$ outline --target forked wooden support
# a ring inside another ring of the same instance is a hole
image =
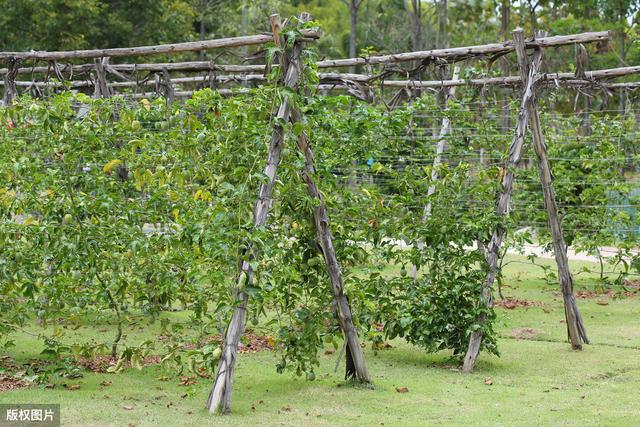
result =
[[[209,411],[223,414],[230,412],[231,406],[233,375],[235,367],[238,345],[245,328],[246,313],[249,297],[245,290],[246,286],[251,286],[254,282],[254,273],[250,263],[260,255],[249,241],[245,254],[240,261],[239,270],[233,291],[234,297],[237,303],[225,335],[222,354],[217,369],[217,373],[206,406]],[[281,103],[275,121],[264,172],[268,180],[260,185],[258,197],[254,206],[253,217],[254,230],[266,224],[272,196],[285,139],[285,131],[282,125],[290,120],[291,106],[289,99],[285,97]],[[302,65],[301,61],[302,41],[296,41],[290,50],[286,50],[283,55],[284,85],[293,89],[297,87]],[[271,22],[276,21],[279,27],[279,17],[274,15]]]
[[[507,215],[512,197],[516,166],[521,159],[526,129],[529,119],[529,107],[534,99],[534,90],[539,80],[538,72],[541,62],[541,50],[536,50],[526,81],[521,102],[514,136],[510,148],[508,157],[503,165],[504,173],[502,180],[502,188],[497,197],[496,213],[502,216]],[[494,232],[491,239],[486,247],[485,256],[489,268],[481,294],[482,303],[489,311],[493,306],[493,299],[492,290],[498,271],[500,249],[507,230],[504,226],[499,225]],[[487,313],[483,313],[476,319],[476,323],[480,328],[472,332],[462,368],[464,372],[472,372],[479,353],[483,338],[482,327],[487,319]],[[514,44],[524,43],[523,29],[517,29],[513,31]]]
[[[351,377],[361,382],[369,382],[370,378],[356,331],[352,320],[350,308],[343,290],[342,276],[333,245],[325,204],[312,177],[315,172],[313,156],[306,137],[298,139],[298,145],[305,157],[305,164],[303,175],[309,194],[321,202],[313,209],[319,242],[327,265],[327,270],[331,280],[340,323],[345,335],[349,351],[347,359],[347,377]],[[232,385],[238,345],[245,328],[248,295],[244,289],[253,284],[254,278],[251,262],[259,257],[256,249],[249,243],[247,251],[240,261],[239,272],[233,292],[237,303],[225,336],[221,358],[218,364],[217,373],[206,406],[209,411],[224,414],[231,410]],[[264,173],[268,178],[267,182],[261,184],[258,198],[254,207],[254,229],[266,224],[269,209],[285,139],[285,130],[282,124],[291,121],[298,122],[302,120],[301,113],[293,108],[288,98],[284,98],[280,106],[275,122]],[[284,85],[295,90],[298,86],[298,80],[302,70],[301,54],[303,41],[299,40],[283,53],[281,64],[285,73]],[[281,25],[278,15],[272,15],[271,20],[274,37],[279,45],[286,46],[280,39]],[[300,17],[302,22],[311,18],[305,14]]]
[[[545,207],[547,211],[550,230],[552,235],[555,259],[557,264],[559,280],[564,302],[565,314],[568,336],[570,342],[573,349],[580,350],[583,343],[589,343],[585,328],[573,292],[573,280],[568,263],[567,254],[567,249],[563,234],[555,193],[553,189],[553,179],[537,107],[535,96],[529,107],[529,124],[532,134],[533,146],[538,162],[538,166]],[[523,81],[527,78],[527,72],[529,68],[529,62],[523,45],[516,44],[516,52],[518,56],[518,63]]]
[[[536,49],[532,61],[527,58],[522,28],[513,31],[514,44],[522,79],[525,89],[520,108],[515,136],[510,149],[509,157],[505,165],[505,173],[502,184],[503,188],[498,197],[497,214],[502,215],[508,214],[508,207],[512,196],[514,175],[513,170],[520,159],[524,140],[524,134],[527,123],[531,127],[533,143],[537,158],[545,205],[553,238],[554,250],[565,307],[565,313],[569,338],[573,349],[581,349],[583,342],[588,343],[585,329],[573,293],[573,283],[567,260],[566,247],[564,240],[555,197],[552,186],[552,175],[540,123],[535,96],[535,88],[541,80],[540,68],[542,53],[540,49]],[[493,306],[492,287],[496,277],[500,248],[507,229],[499,226],[494,233],[485,254],[489,270],[482,292],[482,299],[488,309]],[[463,367],[464,372],[472,371],[482,343],[482,329],[472,332]],[[486,314],[482,314],[476,322],[481,326],[486,320]]]

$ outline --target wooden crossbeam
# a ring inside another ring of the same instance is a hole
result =
[[[144,56],[185,52],[193,52],[213,49],[239,47],[264,44],[274,41],[271,34],[256,35],[244,36],[209,40],[156,45],[133,47],[64,51],[49,52],[45,51],[15,52],[0,52],[0,59],[14,58],[24,60],[54,60],[87,59],[110,57]],[[316,39],[320,37],[319,31],[310,29],[300,31],[306,39]]]
[[[223,39],[152,46],[60,52],[0,52],[0,58],[13,57],[23,59],[48,60],[80,59],[85,58],[137,56],[173,53],[204,50],[225,47],[233,47],[267,43],[272,39],[272,35],[258,35]],[[339,59],[330,59],[319,61],[317,65],[319,69],[349,67],[357,65],[391,64],[421,60],[440,60],[453,61],[476,57],[503,55],[514,51],[513,42],[508,41],[500,43],[412,52],[366,57]],[[149,64],[114,64],[109,67],[117,71],[161,71],[165,69],[172,71],[215,71],[249,73],[254,72],[264,72],[265,65],[225,65],[204,61]],[[533,39],[526,42],[526,48],[531,49],[542,47],[556,47],[578,43],[602,42],[610,38],[610,31],[601,31],[562,36],[556,36]],[[94,64],[82,64],[80,65],[65,65],[60,68],[74,72],[87,72],[93,68]],[[20,67],[18,74],[37,73],[46,73],[50,71],[50,67],[41,66],[37,67]],[[319,38],[319,32],[306,29],[303,33],[308,38]],[[0,74],[6,73],[8,69],[2,68]]]

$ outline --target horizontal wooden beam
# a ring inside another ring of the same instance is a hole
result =
[[[132,48],[123,48],[83,51],[57,52],[1,52],[0,59],[12,56],[23,59],[55,60],[123,56],[137,56],[202,50],[220,47],[230,47],[247,45],[247,37],[254,45],[272,41],[272,35],[258,35],[214,40]],[[509,53],[514,50],[512,41],[500,43],[454,48],[402,53],[364,58],[330,59],[317,62],[320,69],[346,67],[369,64],[387,64],[429,59],[458,60],[474,57],[489,56]],[[218,71],[232,73],[259,73],[265,70],[265,65],[226,65],[203,61],[189,61],[191,62],[132,64],[112,64],[107,68],[122,72],[146,71],[159,72],[165,69],[172,71]],[[588,43],[608,40],[611,34],[607,31],[561,36],[554,36],[531,40],[526,43],[527,48],[554,47],[578,43]],[[66,64],[59,67],[62,71],[78,72],[79,73],[91,71],[96,65],[92,64],[70,65]],[[48,67],[41,66],[37,67],[20,67],[18,74],[45,73],[53,71]],[[306,30],[305,36],[312,38],[320,36],[316,31]],[[6,74],[7,68],[2,68],[0,74]]]
[[[512,85],[521,85],[521,76],[492,77],[488,78],[425,81],[417,80],[379,80],[378,76],[362,74],[342,73],[320,73],[320,80],[325,83],[332,80],[339,82],[351,81],[363,83],[368,83],[379,82],[382,86],[393,87],[440,88],[442,87],[465,86]],[[609,69],[586,71],[584,79],[577,79],[574,73],[547,73],[541,75],[542,80],[550,82],[559,81],[565,82],[572,81],[572,84],[593,84],[594,81],[599,81],[633,75],[640,74],[640,66],[630,66]]]
[[[273,36],[269,34],[263,34],[210,40],[157,45],[122,48],[116,48],[51,52],[41,51],[19,52],[0,52],[0,59],[15,58],[25,60],[54,60],[87,59],[110,57],[142,56],[200,51],[212,49],[227,48],[265,44],[273,41]],[[315,30],[302,30],[303,37],[310,39],[316,39],[320,37],[320,33]]]
[[[205,83],[214,82],[222,84],[233,82],[244,82],[257,81],[262,82],[266,81],[266,77],[257,73],[256,75],[231,75],[205,76],[176,77],[171,79],[172,84],[197,83]],[[43,87],[77,89],[90,87],[94,87],[97,82],[90,80],[76,80],[62,83],[58,81],[45,82],[39,81],[34,82],[30,81],[15,81],[17,87],[34,87],[45,88]],[[132,81],[114,82],[108,82],[109,88],[124,88],[140,86],[151,86],[156,84],[155,79],[148,79],[141,82]],[[5,81],[0,81],[0,86],[4,86]]]
[[[119,72],[134,72],[138,71],[153,72],[161,72],[165,69],[169,71],[211,71],[229,73],[239,73],[264,72],[265,65],[233,65],[219,64],[209,61],[192,61],[190,62],[160,63],[132,64],[109,64],[105,67],[107,71],[113,70]],[[87,73],[95,70],[95,64],[85,64],[76,65],[66,64],[58,64],[58,67],[61,72],[75,74]],[[35,67],[22,67],[18,69],[18,74],[50,74],[55,75],[55,71],[52,67],[46,66],[37,66]],[[0,74],[6,74],[8,70],[7,68],[0,68]]]
[[[397,63],[421,60],[436,60],[457,61],[473,57],[492,56],[505,54],[515,51],[514,45],[512,41],[482,45],[412,52],[366,57],[318,61],[318,68],[331,68],[350,67],[360,65],[373,65]],[[562,36],[553,36],[530,40],[526,42],[526,48],[531,49],[563,46],[578,43],[587,43],[605,41],[611,38],[610,31],[601,31]]]
[[[347,87],[349,82],[354,82],[366,85],[378,85],[390,88],[436,88],[462,86],[519,86],[522,82],[520,76],[493,77],[487,78],[425,81],[415,80],[378,80],[378,76],[373,75],[346,73],[319,73],[319,78],[324,90],[331,87]],[[597,82],[605,87],[616,88],[626,87],[633,88],[636,83],[601,83],[604,80],[640,74],[640,66],[631,66],[608,69],[589,71],[585,72],[585,79],[579,79],[572,73],[549,73],[541,75],[541,79],[548,84],[558,84],[571,86],[592,85]],[[222,75],[177,77],[170,80],[175,84],[207,83],[214,82],[221,84],[248,82],[264,82],[268,79],[262,74],[239,74],[237,75]],[[91,80],[79,80],[62,83],[58,82],[45,82],[15,81],[17,87],[45,87],[77,89],[95,86],[95,82]],[[109,83],[109,87],[116,89],[140,86],[150,86],[155,85],[155,79],[150,79],[143,82],[130,81]],[[4,85],[4,81],[0,81],[0,86]]]

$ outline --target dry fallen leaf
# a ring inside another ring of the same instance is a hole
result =
[[[396,391],[399,393],[407,393],[409,391],[408,387],[404,386],[406,387],[396,387]]]
[[[196,384],[196,381],[195,377],[191,376],[184,376],[180,378],[180,381],[179,385],[184,386],[188,386]]]
[[[123,409],[128,410],[132,410],[135,408],[132,406],[123,406]]]
[[[493,383],[492,379],[490,378],[492,377],[486,377],[484,380],[484,384],[487,385],[492,385]]]
[[[596,304],[603,306],[605,306],[609,304],[608,301],[604,300],[600,300],[596,301]]]
[[[112,385],[112,381],[109,381],[105,380],[100,383],[101,386],[110,386]]]

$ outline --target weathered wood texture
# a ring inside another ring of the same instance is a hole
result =
[[[250,263],[260,255],[249,241],[247,251],[240,263],[240,269],[233,292],[237,303],[230,323],[226,331],[221,358],[218,365],[217,372],[206,406],[210,412],[226,413],[231,410],[232,385],[238,345],[245,328],[246,313],[249,297],[245,290],[245,286],[252,286],[254,279],[254,273]],[[260,185],[258,197],[254,206],[253,217],[254,228],[259,228],[266,223],[276,179],[277,172],[285,139],[285,131],[282,125],[290,120],[291,108],[289,99],[285,97],[279,107],[268,152],[267,162],[263,171],[268,180]],[[296,90],[302,66],[300,56],[302,48],[302,41],[296,41],[291,49],[287,49],[283,57],[283,65],[285,69],[284,85]]]
[[[267,43],[271,40],[271,35],[259,35],[224,39],[140,47],[60,52],[0,52],[0,58],[13,57],[17,58],[56,61],[72,59],[153,55],[164,54]],[[458,60],[475,57],[503,55],[514,51],[513,41],[506,41],[501,43],[413,52],[409,52],[364,58],[329,59],[317,62],[318,68],[330,68],[351,67],[355,65],[389,64],[431,59]],[[124,72],[145,71],[161,71],[166,68],[170,71],[214,71],[247,73],[252,72],[264,72],[265,65],[226,65],[205,61],[192,61],[188,62],[149,64],[112,64],[108,69]],[[547,37],[529,41],[525,44],[527,48],[562,46],[577,43],[599,42],[610,39],[610,33],[605,31],[562,36]],[[62,71],[85,72],[93,69],[93,64],[71,65],[66,64],[60,67]],[[23,67],[19,69],[18,74],[49,73],[50,67]],[[305,30],[304,34],[310,38],[316,38],[320,36],[317,31]],[[6,68],[0,70],[0,75],[7,72]],[[587,72],[587,78],[591,77]]]
[[[374,75],[343,73],[320,73],[319,76],[324,85],[333,80],[338,83],[346,81],[351,81],[363,83],[380,83],[387,87],[428,88],[434,88],[462,86],[518,86],[524,84],[519,76],[510,76],[474,79],[470,79],[432,80],[380,80],[380,76]],[[546,73],[540,75],[540,83],[586,85],[605,80],[632,75],[640,74],[640,66],[631,66],[599,70],[587,71],[583,78],[577,78],[574,73]]]
[[[534,150],[538,160],[538,166],[544,201],[553,240],[554,254],[556,260],[560,285],[563,296],[568,337],[573,349],[582,349],[582,343],[589,343],[586,332],[573,292],[573,280],[570,270],[567,257],[567,249],[563,234],[562,227],[553,186],[553,179],[537,107],[536,96],[528,106],[529,114],[529,125],[531,130]],[[526,81],[530,65],[524,49],[517,49],[518,61],[522,79]]]
[[[3,103],[5,106],[10,104],[17,94],[16,80],[18,68],[19,68],[20,60],[14,58],[10,58],[7,60],[8,68],[8,72],[5,78],[6,80],[5,88],[3,96]]]
[[[166,69],[169,71],[182,71],[186,72],[207,71],[211,71],[229,73],[241,73],[264,72],[266,66],[262,65],[237,65],[217,64],[211,61],[191,61],[187,62],[155,63],[127,64],[111,64],[107,67],[107,71],[112,72],[160,72]],[[61,71],[76,74],[89,72],[94,68],[94,64],[86,64],[74,65],[66,63],[57,64]],[[51,66],[35,66],[33,67],[22,67],[18,69],[18,74],[46,74],[51,72]],[[8,70],[7,68],[0,68],[0,74],[6,74]]]
[[[94,98],[100,98],[109,97],[111,93],[107,80],[105,66],[108,62],[109,58],[95,58],[95,73],[94,94]]]
[[[351,91],[355,88],[350,82],[355,82],[361,85],[370,85],[378,84],[382,87],[391,88],[421,88],[440,89],[444,87],[471,86],[518,86],[522,84],[522,79],[518,76],[512,76],[463,80],[455,78],[450,80],[422,81],[418,80],[377,80],[380,76],[373,75],[342,73],[319,73],[320,83],[316,89],[324,91],[336,90],[341,91]],[[553,85],[566,87],[581,86],[590,86],[596,89],[636,89],[640,86],[640,82],[632,82],[610,83],[605,80],[621,77],[640,74],[640,66],[632,66],[600,70],[586,71],[585,75],[587,79],[577,79],[573,73],[548,73],[540,75],[539,84]],[[226,75],[209,74],[198,76],[177,77],[171,80],[173,84],[198,84],[211,86],[212,83],[224,85],[235,83],[240,84],[249,82],[264,83],[268,79],[262,74],[236,74]],[[99,81],[89,80],[61,81],[13,81],[16,87],[54,88],[81,89],[95,86]],[[156,85],[155,79],[146,79],[141,81],[119,81],[106,83],[113,95],[117,89],[150,86]],[[118,73],[119,66],[104,63],[102,68],[113,73]],[[219,91],[226,96],[235,93],[246,93],[246,91],[232,92],[223,89]],[[180,91],[178,97],[190,96],[193,91]],[[154,67],[161,72],[172,70],[174,67],[168,67],[164,70]],[[6,85],[5,81],[0,81],[0,86]],[[42,67],[50,72],[52,68]],[[94,63],[93,69],[97,68]]]
[[[306,184],[308,193],[316,201],[313,213],[318,241],[324,257],[334,296],[339,323],[344,333],[348,348],[345,379],[354,378],[356,381],[370,383],[370,378],[357,332],[353,322],[350,305],[344,291],[343,279],[333,244],[333,238],[330,227],[329,218],[324,199],[318,188],[314,179],[315,173],[314,157],[306,133],[302,132],[298,137],[297,144],[305,159],[305,163],[302,172],[302,177]],[[302,116],[300,112],[294,109],[291,116],[292,123],[302,122]]]
[[[515,178],[515,170],[517,163],[521,160],[526,130],[529,119],[529,105],[534,101],[534,91],[537,84],[538,73],[541,62],[541,50],[535,50],[533,59],[523,93],[516,125],[515,134],[511,143],[508,157],[503,166],[502,188],[498,195],[496,209],[497,214],[503,216],[508,214],[513,192],[513,185]],[[507,230],[500,224],[494,232],[485,250],[485,256],[489,269],[481,294],[482,302],[487,309],[491,309],[493,305],[492,289],[498,272],[498,266],[500,255],[500,249]],[[479,353],[483,337],[482,329],[478,329],[471,334],[468,347],[463,364],[463,372],[472,372]],[[523,46],[524,36],[521,28],[512,32],[516,46]],[[481,327],[487,319],[486,313],[480,315],[476,322]]]
[[[67,51],[47,52],[43,51],[17,52],[0,52],[0,59],[13,58],[25,60],[53,60],[86,59],[110,57],[144,56],[185,52],[192,52],[213,49],[238,47],[264,44],[273,41],[272,34],[264,34],[209,40],[147,46],[133,47]],[[315,39],[320,38],[320,33],[315,30],[306,29],[301,31],[304,38]]]
[[[410,52],[387,55],[373,56],[365,58],[354,58],[318,61],[318,68],[331,68],[350,67],[356,65],[373,65],[399,63],[420,60],[438,60],[457,61],[475,57],[503,55],[514,51],[514,41],[505,41],[507,42],[455,48],[437,49],[415,52]],[[527,49],[532,49],[546,47],[554,47],[573,44],[603,41],[610,39],[610,31],[590,32],[572,35],[548,37],[526,41],[525,45]]]

